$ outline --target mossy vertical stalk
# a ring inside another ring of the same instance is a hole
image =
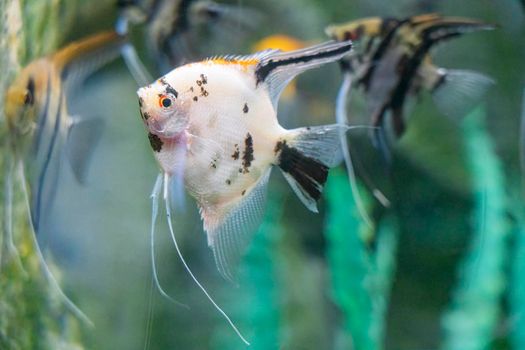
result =
[[[441,348],[448,350],[479,350],[488,348],[493,338],[496,325],[501,312],[501,303],[506,284],[505,270],[509,251],[507,239],[509,228],[507,217],[506,195],[504,188],[504,176],[501,163],[494,151],[492,140],[484,127],[485,109],[478,108],[465,118],[462,128],[468,166],[472,179],[474,199],[473,221],[473,231],[469,250],[460,265],[458,279],[448,311],[443,315],[442,322],[444,340]]]
[[[377,244],[375,249],[366,247],[366,243],[363,237],[368,237],[370,229],[360,216],[354,202],[351,198],[351,190],[345,175],[340,171],[333,171],[327,184],[328,216],[326,228],[327,248],[327,255],[332,278],[332,298],[343,314],[344,322],[343,332],[336,344],[339,349],[348,349],[352,345],[355,350],[375,350],[383,348],[384,326],[391,285],[396,263],[395,258],[397,246],[397,225],[393,219],[386,219],[381,222],[376,232]]]

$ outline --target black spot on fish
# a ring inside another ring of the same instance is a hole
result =
[[[148,136],[152,149],[156,152],[160,152],[162,148],[163,144],[162,140],[156,135],[151,133],[149,133]]]
[[[207,97],[209,94],[204,88],[204,87],[201,86],[201,96]]]
[[[280,145],[280,153],[278,163],[280,168],[286,173],[290,174],[305,193],[313,199],[317,201],[320,197],[323,184],[326,182],[328,174],[328,168],[325,164],[303,154],[298,150],[289,146],[284,142]]]
[[[178,92],[163,78],[161,78],[160,81],[164,86],[165,84],[165,89],[166,93],[170,93],[171,94],[176,98],[178,97]]]
[[[240,155],[240,150],[238,144],[236,144],[234,145],[235,149],[234,152],[231,156],[234,160],[238,160]]]
[[[190,91],[193,92],[194,92],[194,88],[192,87],[190,87]]]
[[[202,85],[202,82],[200,80],[196,80],[197,85],[200,86]]]
[[[35,82],[33,78],[34,77],[30,77],[26,88],[26,93],[24,97],[24,104],[27,106],[31,106],[34,104],[35,86]]]
[[[150,115],[146,112],[145,111],[142,115],[144,119],[144,120],[148,120],[150,117]]]
[[[245,140],[245,147],[242,158],[243,171],[241,172],[246,173],[250,172],[249,171],[249,167],[251,166],[251,163],[254,159],[253,153],[254,153],[252,136],[248,133],[247,134]]]
[[[198,101],[198,97],[196,96],[194,96],[193,99],[193,101],[196,101],[194,102]]]
[[[231,180],[229,179],[227,179],[226,182],[227,185],[231,185]]]
[[[213,157],[211,162],[210,165],[211,168],[216,169],[218,164],[219,158],[219,156],[214,156],[216,157]]]
[[[244,196],[246,192],[246,190],[243,190],[241,193],[242,196]]]
[[[139,100],[139,107],[143,107],[143,104],[144,102],[142,97],[139,97],[138,102]]]
[[[202,83],[203,84],[207,84],[207,77],[203,74],[200,75]]]
[[[245,114],[248,113],[249,109],[247,103],[245,103],[243,107],[243,111]]]
[[[274,153],[277,154],[286,146],[286,140],[282,140],[284,141],[279,141],[277,142],[275,147],[274,148]]]

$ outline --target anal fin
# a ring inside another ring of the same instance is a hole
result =
[[[267,191],[267,186],[271,171],[271,166],[260,178],[255,186],[235,203],[229,203],[225,207],[203,208],[201,205],[201,213],[208,239],[208,243],[213,252],[216,264],[221,275],[228,280],[234,281],[235,272],[235,268],[244,253],[254,234],[262,221],[265,206]]]
[[[68,130],[66,146],[65,150],[69,163],[77,181],[82,184],[85,184],[87,170],[94,150],[99,141],[104,128],[104,121],[99,118],[80,119],[72,122]]]

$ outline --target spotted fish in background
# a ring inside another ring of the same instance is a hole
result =
[[[169,205],[170,183],[173,178],[182,178],[186,189],[197,201],[208,240],[220,273],[227,279],[233,279],[232,268],[242,255],[263,215],[268,180],[273,165],[278,166],[302,202],[312,211],[317,212],[316,204],[328,175],[328,169],[340,160],[339,132],[349,127],[340,125],[319,126],[287,130],[281,127],[277,120],[277,104],[282,91],[294,77],[304,71],[341,58],[351,51],[351,42],[329,43],[290,52],[269,50],[242,57],[233,56],[219,57],[181,66],[151,84],[138,90],[141,115],[149,133],[148,137],[161,170],[153,198],[164,182],[164,199],[172,238],[182,261],[186,265],[178,249],[169,218]]]
[[[146,42],[150,52],[161,72],[166,72],[179,64],[190,55],[190,48],[188,35],[199,23],[216,24],[225,26],[232,25],[241,25],[245,27],[250,24],[250,17],[252,17],[252,11],[206,0],[118,0],[116,5],[120,8],[121,15],[117,25],[117,31],[123,35],[127,30],[128,23],[135,24],[146,23]],[[220,27],[215,25],[214,30],[220,31]],[[132,66],[136,66],[136,62],[132,62]]]
[[[118,57],[121,45],[125,42],[125,38],[113,32],[104,32],[70,44],[53,54],[33,61],[23,69],[9,87],[5,97],[5,112],[8,129],[8,143],[10,159],[6,178],[10,179],[6,197],[6,207],[11,208],[13,172],[16,170],[28,201],[29,213],[35,236],[48,214],[55,196],[61,164],[65,161],[70,165],[75,177],[80,183],[84,182],[90,156],[102,130],[102,121],[96,118],[84,119],[73,117],[68,113],[68,103],[72,94],[89,75],[106,63]],[[47,266],[34,236],[36,248],[48,278],[55,284],[69,308],[82,319],[87,320],[86,316],[64,295]],[[5,217],[7,236],[11,237],[11,209]]]
[[[354,40],[356,44],[355,54],[343,61],[342,66],[345,77],[346,91],[353,85],[362,88],[365,94],[372,125],[379,127],[374,133],[375,143],[383,148],[385,147],[383,135],[385,123],[390,123],[397,138],[406,130],[404,110],[408,100],[416,96],[423,90],[431,92],[438,107],[447,115],[463,115],[478,102],[494,81],[488,77],[475,71],[453,70],[438,67],[434,65],[429,50],[438,43],[471,32],[494,29],[493,25],[470,19],[455,17],[444,17],[437,14],[426,14],[403,19],[387,18],[367,18],[350,22],[345,24],[328,26],[326,33],[335,40]],[[346,94],[340,93],[338,103],[342,105],[346,103]],[[347,122],[346,115],[339,114],[339,122]]]

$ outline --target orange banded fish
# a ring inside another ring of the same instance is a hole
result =
[[[330,167],[336,165],[340,159],[339,133],[347,130],[348,126],[338,125],[318,126],[287,130],[280,126],[277,120],[277,105],[282,91],[295,76],[307,70],[342,58],[352,50],[351,42],[330,42],[291,52],[268,50],[248,56],[233,56],[219,57],[181,66],[149,85],[139,89],[138,94],[141,115],[147,128],[150,142],[161,171],[153,192],[153,207],[156,215],[156,200],[162,187],[169,229],[179,257],[194,280],[242,338],[227,316],[213,301],[188,268],[177,245],[170,218],[170,196],[172,179],[180,178],[188,192],[197,202],[210,246],[220,273],[227,279],[233,279],[233,267],[241,257],[263,215],[268,182],[272,166],[279,167],[292,188],[308,209],[317,213],[316,202],[320,197]]]
[[[13,173],[17,171],[26,199],[36,249],[47,277],[55,286],[69,309],[80,318],[90,323],[86,316],[76,307],[62,291],[46,264],[38,244],[36,236],[49,214],[59,183],[59,174],[62,163],[68,162],[78,182],[84,182],[90,156],[102,129],[101,121],[95,118],[83,119],[70,116],[68,105],[72,92],[92,73],[109,61],[117,57],[125,38],[113,32],[105,32],[72,43],[53,54],[37,59],[22,69],[8,89],[5,98],[5,112],[8,129],[8,146],[11,151],[7,170],[8,188],[6,198],[7,217],[5,218],[7,230],[6,235],[12,241],[11,222],[11,214],[13,183]]]

